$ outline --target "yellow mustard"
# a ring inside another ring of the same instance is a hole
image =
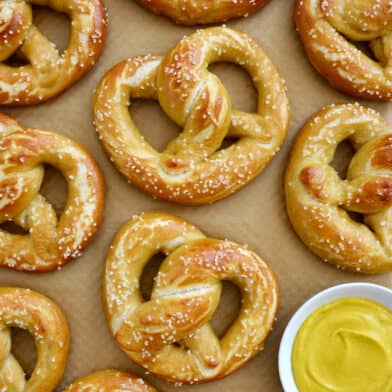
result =
[[[292,355],[292,364],[295,381],[300,392],[392,392],[392,312],[380,304],[366,299],[358,298],[343,298],[325,305],[313,313],[303,324],[295,340]]]

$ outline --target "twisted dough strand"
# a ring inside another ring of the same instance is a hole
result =
[[[0,105],[15,106],[37,104],[47,100],[59,94],[74,83],[90,70],[102,51],[106,35],[106,27],[107,17],[102,0],[7,0],[0,3],[0,61],[4,62],[12,55],[16,53],[26,60],[29,64],[14,68],[1,62],[0,67]],[[71,20],[71,33],[68,47],[62,55],[56,48],[39,30],[32,22],[31,4],[49,7],[57,11],[68,14]]]
[[[121,391],[128,392],[157,392],[156,389],[149,385],[146,381],[131,374],[115,370],[105,370],[103,371],[99,371],[83,377],[77,380],[65,389],[64,392],[114,392],[112,391],[121,392]]]
[[[27,289],[11,288],[2,287],[0,291],[0,390],[18,392],[51,392],[60,381],[64,371],[69,348],[69,332],[67,323],[62,312],[52,301],[40,294]],[[29,331],[34,337],[37,350],[37,362],[31,375],[27,381],[22,368],[11,352],[11,338],[10,331],[11,327],[23,328]]]
[[[49,271],[60,267],[79,255],[92,239],[100,224],[102,216],[104,199],[104,186],[102,174],[90,154],[75,142],[61,135],[41,130],[24,128],[15,121],[0,113],[0,222],[11,220],[29,233],[25,235],[12,234],[0,228],[0,265],[19,270],[37,272]],[[39,193],[44,173],[43,164],[49,164],[59,169],[66,178],[68,186],[68,199],[62,215],[58,218],[50,203]]]
[[[324,260],[346,270],[364,273],[378,273],[392,270],[392,130],[375,111],[356,104],[331,106],[323,109],[309,120],[297,137],[286,172],[285,181],[286,199],[288,212],[295,230],[308,247]],[[346,138],[350,141],[356,152],[349,165],[346,179],[341,179],[335,170],[330,166],[337,146]],[[356,212],[364,215],[364,223],[359,223],[350,217],[349,212]]]
[[[120,172],[135,185],[156,197],[184,204],[199,204],[210,203],[223,198],[243,187],[262,171],[277,152],[286,135],[289,118],[288,100],[284,83],[272,63],[256,43],[244,34],[227,28],[212,28],[197,32],[185,38],[163,58],[150,56],[134,57],[117,65],[107,73],[100,83],[94,97],[94,111],[96,128],[105,149]],[[156,151],[142,136],[130,117],[128,111],[129,99],[159,99],[160,104],[170,118],[183,128],[183,132],[167,146],[163,153]],[[228,93],[218,78],[207,70],[208,64],[219,61],[227,61],[239,64],[245,68],[252,77],[259,96],[257,113],[251,114],[232,110]],[[234,137],[239,139],[228,148],[220,149],[224,137]]]
[[[390,0],[296,0],[295,17],[297,28],[309,58],[314,66],[329,82],[332,86],[351,95],[365,99],[388,101],[392,100],[392,10]],[[356,43],[368,43],[373,54],[374,59],[366,54],[355,46]]]
[[[227,241],[221,241],[207,238],[196,228],[180,218],[160,213],[151,213],[135,217],[120,229],[113,242],[107,258],[104,282],[104,304],[111,331],[122,350],[132,359],[149,371],[171,382],[192,383],[206,382],[226,376],[242,366],[262,348],[274,322],[278,305],[278,289],[274,275],[267,263],[246,247]],[[241,310],[237,319],[222,339],[218,339],[209,322],[219,303],[222,280],[229,280],[240,287],[243,300]],[[167,255],[156,278],[150,301],[143,301],[140,291],[140,278],[145,266],[153,255],[162,251]]]
[[[169,17],[177,23],[186,25],[205,24],[220,23],[229,19],[247,16],[251,13],[255,12],[266,4],[269,0],[137,0],[139,4],[157,14],[161,14]]]

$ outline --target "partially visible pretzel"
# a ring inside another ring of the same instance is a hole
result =
[[[106,315],[113,335],[121,348],[129,357],[149,371],[171,382],[188,383],[202,383],[227,376],[245,363],[262,349],[275,320],[278,304],[278,289],[274,274],[266,262],[246,247],[232,242],[207,238],[196,228],[180,218],[160,213],[151,213],[135,217],[118,232],[108,254],[104,279],[104,302]],[[241,289],[242,305],[238,318],[220,341],[209,323],[219,303],[222,279],[231,281]],[[167,256],[160,267],[149,301],[143,301],[140,289],[140,279],[144,268],[152,256],[163,251]]]
[[[104,186],[102,174],[90,154],[75,142],[62,135],[41,130],[25,128],[6,115],[0,113],[0,224],[10,219],[29,233],[25,235],[12,234],[0,228],[0,266],[25,271],[40,272],[49,271],[60,267],[79,255],[92,239],[101,221],[104,201]],[[43,163],[52,165],[61,171],[68,183],[68,198],[64,211],[59,219],[50,203],[39,193],[44,173]]]
[[[287,208],[294,229],[309,248],[327,262],[334,264],[340,268],[360,273],[378,273],[392,270],[392,130],[376,112],[356,104],[332,106],[325,108],[310,119],[298,136],[292,151],[285,181]],[[345,139],[349,139],[356,151],[349,165],[346,179],[341,179],[331,165],[337,145]],[[364,214],[364,223],[359,223],[350,217],[349,212]]]
[[[200,204],[213,202],[229,195],[244,186],[258,175],[270,161],[278,150],[286,134],[289,117],[288,99],[283,81],[272,63],[256,43],[244,34],[228,28],[209,28],[187,36],[163,58],[148,56],[132,58],[117,65],[103,78],[96,92],[94,100],[95,123],[102,143],[118,170],[135,185],[156,197],[184,204]],[[178,137],[169,143],[163,153],[159,153],[144,139],[131,119],[128,111],[129,99],[157,99],[167,115],[184,129]],[[232,110],[228,93],[218,78],[207,69],[208,64],[219,61],[235,62],[245,68],[252,77],[259,95],[257,114],[251,114]],[[225,137],[235,137],[239,140],[228,148],[219,150]]]
[[[373,100],[388,101],[392,100],[392,9],[390,0],[296,0],[295,17],[297,28],[310,60],[317,70],[328,80],[331,85],[340,90],[356,97]],[[372,59],[354,45],[361,42],[369,43],[375,59]]]
[[[99,371],[83,377],[77,380],[65,389],[64,392],[123,392],[158,392],[144,380],[131,374],[115,370],[105,370],[103,371]]]
[[[137,0],[137,2],[146,8],[157,14],[162,14],[169,17],[177,23],[185,25],[208,24],[224,22],[229,19],[241,17],[246,17],[251,13],[255,12],[264,6],[269,0]]]
[[[68,354],[69,344],[69,332],[66,320],[61,310],[48,298],[32,290],[16,288],[4,288],[0,289],[0,390],[8,392],[52,392],[60,381],[64,371]],[[27,381],[24,372],[17,360],[11,352],[11,327],[26,329],[34,338],[37,351],[37,362],[31,375]]]
[[[74,83],[90,70],[102,51],[105,39],[107,18],[102,0],[3,0],[0,4],[0,61],[4,62],[12,55],[17,53],[28,61],[28,65],[15,67],[0,63],[0,105],[15,106],[36,104],[47,100],[59,94]],[[31,4],[49,7],[59,12],[67,13],[71,20],[71,29],[69,45],[63,54],[60,54],[56,47],[38,29],[32,22],[32,13]]]

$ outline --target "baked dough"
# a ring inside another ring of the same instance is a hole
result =
[[[79,255],[92,239],[100,224],[103,212],[104,194],[103,176],[94,160],[86,150],[75,142],[60,134],[36,129],[25,128],[10,117],[0,113],[0,224],[11,220],[29,233],[24,235],[14,234],[0,228],[0,266],[30,272],[45,272],[59,268]],[[52,165],[62,172],[68,184],[68,199],[62,215],[58,218],[52,206],[39,192],[44,174],[44,164]]]
[[[307,246],[324,260],[342,269],[364,273],[379,273],[392,270],[392,129],[375,111],[356,104],[347,104],[326,107],[310,119],[299,134],[293,147],[285,178],[286,201],[289,216],[295,230]],[[348,139],[356,151],[348,168],[346,179],[340,178],[337,172],[330,166],[339,143]],[[364,223],[351,219],[351,212],[363,214]]]
[[[156,389],[149,385],[146,381],[131,374],[115,370],[103,370],[91,374],[78,379],[64,390],[64,392],[157,392]]]
[[[266,4],[268,0],[137,0],[137,2],[146,8],[157,14],[161,14],[169,17],[177,23],[186,25],[205,24],[219,23],[234,18],[245,16],[245,17],[261,8]]]
[[[135,217],[121,228],[114,240],[107,257],[104,279],[104,305],[111,332],[122,350],[132,359],[147,370],[169,381],[179,383],[201,383],[225,377],[243,365],[263,348],[265,341],[271,330],[276,316],[279,298],[277,283],[270,267],[264,260],[245,246],[231,242],[208,238],[195,227],[180,218],[162,213],[150,213]],[[222,279],[231,281],[241,289],[242,305],[237,319],[220,341],[209,323],[219,303]],[[152,256],[160,251],[167,255],[160,268],[149,301],[144,301],[140,291],[140,279],[144,268]]]
[[[390,0],[297,0],[295,10],[295,18],[298,31],[310,60],[314,66],[329,82],[335,88],[356,97],[373,100],[386,101],[392,100],[392,9]],[[368,55],[356,47],[357,44],[365,46],[369,44],[372,54]]]
[[[37,104],[47,100],[59,94],[72,85],[91,69],[101,52],[105,41],[107,17],[102,0],[2,0],[0,4],[0,62],[0,105],[7,106],[16,106]],[[32,12],[31,5],[47,6],[56,11],[67,13],[71,20],[71,29],[69,45],[62,55],[58,50],[39,30],[32,22]],[[27,65],[15,67],[7,65],[3,62],[16,53],[27,61]]]
[[[288,98],[283,80],[270,60],[255,42],[243,33],[227,28],[209,28],[186,37],[163,58],[148,55],[131,58],[118,64],[107,73],[98,86],[94,100],[95,126],[106,151],[117,168],[129,181],[155,197],[183,204],[205,204],[224,198],[246,185],[260,173],[276,154],[286,135],[289,118]],[[130,117],[128,109],[129,99],[157,99],[169,117],[183,128],[183,132],[168,144],[162,154],[156,151],[142,136]],[[208,71],[208,65],[219,61],[233,62],[244,67],[252,77],[258,93],[257,113],[253,114],[232,110],[228,93],[217,76]],[[228,137],[239,139],[228,148],[222,148],[222,142]]]
[[[48,298],[31,290],[18,288],[2,287],[0,291],[0,391],[31,392],[52,392],[61,380],[65,367],[69,348],[69,332],[66,320],[61,310]],[[34,337],[37,353],[37,362],[31,375],[27,381],[23,369],[11,351],[11,327],[26,329]]]

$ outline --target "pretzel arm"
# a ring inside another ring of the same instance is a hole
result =
[[[20,49],[22,54],[28,59],[32,66],[34,71],[39,77],[40,82],[42,86],[49,86],[57,80],[61,62],[59,52],[52,42],[50,42],[47,37],[40,32],[33,24],[28,32],[28,33],[24,42]]]
[[[249,137],[253,138],[258,139],[264,143],[271,143],[274,138],[274,134],[279,133],[273,131],[278,129],[278,125],[272,120],[255,114],[239,112],[234,111],[232,117],[232,122],[227,137]]]
[[[222,352],[219,340],[212,328],[210,324],[205,324],[200,328],[184,340],[185,344],[200,361],[202,365],[206,368],[216,368],[222,361]]]
[[[9,328],[5,328],[3,327],[0,331],[0,387],[10,391],[19,392],[24,392],[26,383],[25,378],[24,371],[19,363],[12,354],[11,351],[12,342],[11,337],[11,332]]]

